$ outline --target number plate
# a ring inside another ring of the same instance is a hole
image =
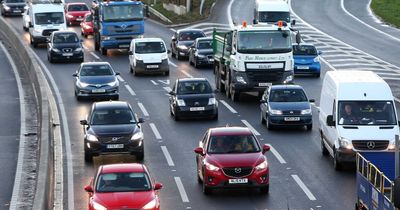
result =
[[[147,65],[147,68],[152,69],[159,68],[159,66],[157,65]]]
[[[284,120],[287,121],[300,121],[300,117],[285,117]]]
[[[229,184],[239,184],[248,183],[248,179],[246,178],[242,179],[229,179]]]
[[[258,86],[263,87],[267,87],[272,86],[272,83],[259,83]]]
[[[73,53],[64,53],[61,55],[65,56],[70,57],[68,56],[73,56]]]
[[[246,65],[248,69],[282,69],[284,66],[284,64],[282,63],[247,63]]]
[[[124,144],[108,144],[107,147],[107,149],[120,149],[124,148]]]
[[[21,13],[21,10],[15,10],[12,12],[17,13]]]
[[[297,69],[300,69],[304,70],[309,69],[309,66],[297,66]]]
[[[92,93],[105,93],[105,89],[94,89],[93,88]]]
[[[119,48],[129,48],[131,46],[128,44],[126,45],[119,45]]]
[[[206,109],[203,107],[190,107],[190,111],[203,111]]]
[[[75,20],[80,21],[84,20],[82,19],[84,18],[78,18]]]

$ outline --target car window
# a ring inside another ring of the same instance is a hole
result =
[[[79,42],[79,39],[76,34],[72,33],[67,33],[63,34],[58,34],[54,35],[53,40],[54,43],[74,43]]]
[[[99,110],[95,110],[91,117],[91,125],[106,125],[125,124],[132,124],[136,123],[135,117],[130,109],[111,108],[109,109]]]
[[[271,90],[270,96],[269,98],[270,102],[304,102],[308,101],[306,96],[303,90],[301,89],[279,89],[275,90]]]
[[[182,82],[182,81],[178,83],[177,92],[178,95],[193,94],[207,94],[212,93],[212,89],[210,85],[207,81],[188,81]]]
[[[109,76],[114,75],[114,73],[111,68],[107,65],[86,65],[82,67],[80,71],[80,76]]]
[[[225,136],[212,136],[210,137],[210,141],[208,147],[208,153],[215,154],[239,153],[249,153],[260,152],[260,148],[254,136],[250,135],[227,135]]]
[[[154,53],[162,53],[166,52],[166,49],[163,42],[136,42],[135,45],[135,53],[141,54]]]
[[[197,31],[190,31],[186,32],[181,32],[179,35],[179,39],[177,40],[182,41],[192,41],[198,38],[203,37],[204,37],[204,33]]]
[[[69,5],[68,7],[68,11],[73,11],[71,12],[78,11],[89,11],[89,8],[85,5]]]
[[[144,191],[151,190],[151,183],[149,178],[147,174],[143,172],[120,172],[116,173],[109,173],[101,174],[97,180],[96,189],[97,192],[123,192],[140,191]]]
[[[314,46],[302,45],[293,45],[293,54],[296,55],[315,55],[315,56],[317,55],[317,51],[315,47]]]
[[[200,49],[212,49],[212,41],[210,40],[201,40],[203,41],[199,41],[198,44],[197,48]]]

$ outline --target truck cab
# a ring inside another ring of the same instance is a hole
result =
[[[254,9],[254,16],[253,23],[256,24],[273,24],[279,21],[284,21],[287,25],[289,27],[293,27],[291,26],[295,25],[295,20],[292,20],[290,16],[290,8],[287,2],[286,2],[282,0],[257,0]]]

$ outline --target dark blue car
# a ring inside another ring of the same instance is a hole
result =
[[[266,125],[269,130],[273,129],[277,126],[306,126],[307,130],[312,130],[312,113],[311,106],[310,102],[314,102],[313,98],[309,101],[304,90],[301,86],[297,85],[274,85],[267,88],[262,96],[260,108],[261,108],[261,123]]]
[[[320,70],[321,68],[319,56],[322,52],[317,50],[314,45],[305,43],[301,43],[299,44],[293,44],[294,69],[294,73],[297,75],[302,74],[310,74],[316,77],[320,77]]]

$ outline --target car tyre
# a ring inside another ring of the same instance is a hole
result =
[[[273,130],[274,128],[273,124],[272,126],[269,119],[267,117],[266,122],[266,126],[268,130]]]
[[[107,55],[107,49],[103,48],[101,48],[101,54],[105,56]]]
[[[172,49],[172,45],[171,47],[171,57],[174,57],[175,59],[175,54],[173,50]]]
[[[205,182],[203,180],[202,189],[203,193],[206,195],[210,195],[212,193],[212,189],[210,187],[206,186]]]
[[[85,161],[86,162],[90,163],[93,162],[93,154],[92,154],[89,152],[85,151],[84,155]]]
[[[262,194],[268,194],[269,192],[269,185],[263,187],[259,187],[261,188],[259,189]]]
[[[339,160],[338,158],[338,154],[335,150],[334,152],[334,155],[333,160],[334,168],[336,171],[340,171],[342,168],[342,164]]]
[[[261,110],[260,114],[261,124],[265,125],[266,124],[266,120],[264,118],[264,114]]]
[[[48,61],[51,63],[54,63],[54,60],[50,54],[48,57]]]
[[[320,73],[316,73],[315,75],[314,73],[314,77],[319,78],[320,77]]]
[[[193,64],[196,69],[200,68],[199,67],[199,65],[196,58],[194,58]]]
[[[175,57],[178,61],[182,59],[182,58],[179,53],[179,50],[175,55]]]
[[[211,118],[214,120],[218,120],[218,112]]]
[[[164,76],[169,76],[169,72],[170,74],[169,70],[165,72],[164,71]]]
[[[142,152],[137,154],[136,155],[136,160],[141,161],[145,160],[144,159],[144,152]]]
[[[310,125],[306,125],[306,127],[307,131],[311,131],[313,126],[312,124],[308,124]]]

